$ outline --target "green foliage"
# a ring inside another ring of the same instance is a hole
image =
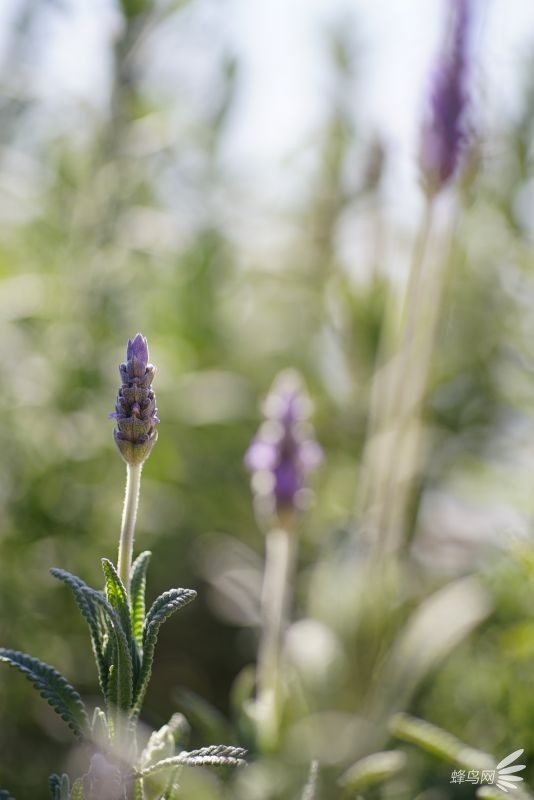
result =
[[[118,613],[109,603],[101,592],[87,588],[86,593],[101,610],[106,621],[106,636],[111,645],[108,651],[108,662],[107,699],[109,707],[119,713],[127,713],[131,706],[134,688],[134,672],[131,649],[131,644],[122,626],[121,619]]]
[[[204,533],[228,530],[259,559],[264,543],[254,524],[241,457],[256,424],[256,403],[280,367],[295,363],[306,376],[316,405],[318,433],[328,457],[316,484],[316,502],[301,528],[295,604],[298,615],[322,624],[325,648],[298,650],[298,625],[288,639],[295,662],[287,680],[282,750],[271,760],[256,753],[250,770],[238,770],[239,798],[299,798],[315,748],[340,761],[321,769],[319,799],[337,797],[337,778],[370,754],[367,733],[351,726],[333,756],[320,732],[324,714],[341,712],[356,720],[378,706],[384,732],[388,713],[409,695],[409,709],[456,733],[459,739],[422,722],[405,725],[402,741],[419,747],[415,766],[410,764],[406,797],[450,795],[449,777],[438,765],[466,755],[462,739],[500,755],[524,745],[532,778],[533,706],[528,687],[534,664],[532,586],[520,571],[501,572],[509,531],[530,526],[532,409],[532,228],[529,214],[534,96],[531,88],[512,123],[503,118],[457,194],[459,223],[451,238],[441,323],[433,346],[431,384],[422,408],[429,446],[413,508],[413,540],[393,587],[385,563],[366,581],[371,530],[354,510],[366,478],[363,461],[373,375],[385,336],[401,308],[401,271],[389,281],[390,253],[405,264],[413,232],[395,221],[395,192],[384,210],[379,175],[388,170],[389,148],[380,141],[381,161],[368,181],[357,167],[368,160],[366,129],[359,140],[358,93],[352,70],[359,57],[346,24],[328,74],[330,107],[302,151],[318,168],[305,187],[294,183],[303,170],[291,158],[285,171],[298,207],[283,203],[261,217],[266,237],[243,236],[259,182],[229,180],[224,119],[239,119],[217,47],[209,48],[210,79],[191,105],[172,66],[168,85],[151,59],[171,37],[175,51],[187,54],[192,30],[206,10],[197,2],[161,30],[158,21],[184,3],[119,0],[120,23],[106,55],[110,116],[53,91],[61,129],[24,79],[36,68],[26,56],[42,41],[45,56],[54,38],[45,34],[55,4],[19,3],[25,22],[5,31],[15,54],[6,63],[24,65],[23,73],[5,71],[0,172],[9,216],[0,240],[5,375],[2,407],[0,641],[16,644],[23,630],[25,648],[54,664],[66,659],[69,677],[89,695],[93,690],[74,614],[60,591],[50,592],[41,565],[61,562],[99,587],[98,553],[109,553],[120,509],[120,464],[111,458],[112,445],[105,421],[117,386],[111,352],[140,325],[150,335],[162,378],[158,399],[164,432],[148,465],[137,541],[154,549],[152,584],[158,594],[168,585],[185,585],[196,568],[208,584],[180,633],[178,660],[174,637],[162,637],[154,662],[155,625],[146,637],[144,596],[148,555],[143,552],[131,570],[130,635],[123,600],[110,567],[106,607],[79,578],[57,569],[53,573],[70,587],[89,629],[106,711],[94,714],[91,736],[105,752],[119,716],[115,704],[140,706],[154,666],[147,719],[162,723],[181,683],[199,702],[184,702],[195,742],[226,741],[215,729],[254,747],[254,686],[249,674],[227,713],[233,678],[256,658],[253,623],[240,630],[228,608],[254,609],[256,583],[249,565],[236,562],[224,571]],[[36,713],[15,684],[0,685],[0,752],[10,772],[0,778],[18,797],[42,800],[43,776],[65,756],[60,738],[42,738]],[[451,578],[479,571],[483,562],[494,613],[458,652],[444,633],[463,625],[464,607],[431,609],[423,636],[394,652],[390,644],[406,642],[407,622]],[[378,783],[365,792],[374,799],[392,794]],[[269,236],[273,216],[285,236]],[[436,256],[449,251],[449,243],[436,240]],[[76,106],[76,126],[62,125]],[[230,198],[221,215],[219,197]]]
[[[139,760],[141,770],[145,770],[163,760],[174,757],[177,746],[182,746],[189,733],[189,727],[184,717],[180,714],[174,714],[168,724],[152,734]],[[175,777],[176,770],[168,771],[164,770],[159,773],[146,776],[142,781],[143,796],[145,800],[159,800],[171,787]]]
[[[65,722],[77,737],[81,739],[88,735],[89,725],[85,707],[78,693],[57,670],[37,659],[20,652],[3,648],[0,648],[0,661],[6,663],[20,671],[32,683],[39,693]]]
[[[131,622],[133,633],[140,649],[143,644],[143,627],[145,616],[145,603],[146,573],[150,561],[151,555],[150,551],[144,551],[137,557],[132,566],[131,573],[130,598],[131,606]]]
[[[128,644],[132,668],[132,687],[135,686],[138,677],[140,665],[140,658],[139,649],[136,640],[133,635],[130,605],[125,588],[112,562],[107,559],[102,560],[104,572],[106,579],[106,595],[109,603],[119,617],[121,629]]]
[[[162,594],[155,600],[148,612],[144,621],[143,632],[142,665],[134,696],[132,714],[135,718],[139,713],[151,675],[155,648],[160,627],[175,611],[191,602],[196,596],[196,591],[187,589],[173,589]]]
[[[490,755],[467,745],[448,732],[433,724],[405,713],[400,713],[393,717],[390,724],[391,732],[397,737],[407,742],[413,743],[430,753],[450,763],[469,769],[493,768],[497,762]]]
[[[100,686],[104,697],[108,700],[110,659],[109,639],[105,619],[101,608],[94,600],[87,585],[80,579],[64,570],[53,567],[50,571],[52,575],[66,584],[72,590],[77,605],[82,615],[89,627],[92,647],[97,667]]]
[[[161,771],[171,770],[179,766],[203,766],[230,767],[245,766],[245,761],[246,751],[242,748],[223,745],[214,745],[202,748],[188,752],[182,752],[176,756],[164,759],[137,772],[137,776],[144,778],[155,774]]]
[[[122,629],[129,642],[132,637],[132,630],[129,603],[124,586],[114,566],[110,560],[104,558],[102,561],[103,568],[106,580],[106,596],[109,603],[119,616]]]

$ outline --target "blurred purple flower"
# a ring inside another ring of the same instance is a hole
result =
[[[114,431],[114,439],[125,461],[132,465],[142,464],[148,456],[157,438],[156,425],[158,421],[155,396],[151,386],[155,373],[155,367],[148,363],[149,356],[147,340],[139,332],[133,340],[128,341],[126,357],[126,363],[121,364],[119,368],[122,384],[118,393],[115,410],[110,417],[116,420],[117,426]]]
[[[89,800],[124,800],[126,793],[119,768],[114,764],[107,761],[105,757],[98,752],[92,756],[88,773],[84,777],[84,795]]]
[[[306,476],[321,463],[323,455],[320,447],[313,437],[313,430],[306,421],[310,414],[311,404],[303,389],[299,376],[294,371],[285,371],[278,376],[266,400],[264,408],[265,420],[245,455],[245,464],[253,476],[253,489],[256,494],[269,496],[273,501],[277,511],[285,509],[295,509],[299,507],[299,494],[304,487]]]
[[[429,114],[423,125],[420,153],[420,164],[427,190],[433,194],[442,189],[454,174],[457,168],[466,137],[466,115],[469,103],[467,88],[468,58],[468,42],[471,25],[471,0],[451,0],[451,17],[448,41],[435,69],[431,92]]]

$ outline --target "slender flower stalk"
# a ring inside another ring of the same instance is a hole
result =
[[[261,616],[262,632],[259,645],[257,665],[257,687],[259,734],[263,747],[268,750],[274,749],[278,736],[278,725],[283,697],[281,676],[282,672],[282,656],[284,637],[287,627],[292,594],[291,587],[294,574],[296,553],[296,532],[290,523],[286,527],[274,528],[267,533],[266,544],[265,564],[261,600]]]
[[[156,425],[158,421],[155,395],[151,387],[155,372],[155,367],[149,363],[148,342],[139,332],[133,340],[128,340],[126,362],[119,367],[122,383],[118,393],[115,411],[110,416],[116,420],[114,439],[127,466],[127,477],[118,556],[118,572],[128,594],[133,550],[134,537],[139,497],[141,474],[143,463],[148,457],[157,438]]]
[[[252,486],[259,515],[271,522],[266,537],[266,548],[261,615],[262,626],[257,665],[257,710],[258,736],[262,747],[269,751],[276,747],[283,694],[281,671],[283,643],[291,600],[291,587],[294,571],[297,543],[297,513],[304,508],[303,494],[305,490],[306,476],[322,461],[322,450],[313,437],[313,431],[307,420],[312,406],[304,391],[299,377],[295,372],[287,371],[278,376],[264,406],[265,420],[245,456],[245,463],[252,473]]]
[[[142,465],[135,465],[127,464],[127,476],[119,545],[117,567],[118,573],[125,587],[127,594],[129,594],[130,573],[133,556],[133,550],[136,520],[139,501],[140,488]]]
[[[403,308],[395,342],[385,339],[391,328],[385,325],[378,367],[373,380],[361,495],[363,499],[364,525],[374,533],[379,552],[396,552],[407,542],[410,525],[410,506],[424,455],[424,436],[423,413],[431,366],[431,348],[436,339],[441,310],[451,226],[447,223],[448,236],[439,235],[437,222],[439,195],[452,180],[458,168],[466,142],[467,118],[469,110],[469,38],[472,26],[472,0],[451,0],[451,17],[446,42],[434,73],[428,114],[423,123],[419,161],[425,189],[424,211],[415,244]]]

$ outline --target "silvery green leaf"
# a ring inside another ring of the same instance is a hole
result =
[[[118,613],[101,593],[87,587],[85,593],[103,613],[107,622],[109,634],[112,640],[112,664],[108,673],[108,700],[111,705],[122,712],[127,712],[131,709],[133,690],[133,670],[131,650]]]
[[[184,751],[175,756],[160,761],[136,773],[139,777],[145,777],[156,773],[163,770],[172,769],[179,766],[228,766],[235,767],[245,765],[245,760],[246,752],[243,748],[224,745],[213,745],[208,747],[202,748],[188,752]]]
[[[52,575],[67,585],[73,593],[75,601],[90,630],[91,642],[98,672],[99,681],[104,697],[108,700],[108,679],[110,666],[111,650],[111,642],[106,622],[102,612],[97,606],[87,591],[89,587],[79,578],[64,570],[53,567],[50,571]]]
[[[106,596],[109,603],[116,613],[119,619],[130,650],[132,666],[132,681],[134,684],[137,678],[140,666],[140,658],[138,646],[133,636],[129,603],[125,588],[112,562],[105,558],[101,560],[106,580]]]
[[[130,586],[131,610],[131,621],[133,633],[139,647],[142,647],[142,637],[145,614],[145,598],[146,574],[151,556],[150,551],[143,551],[132,564]]]
[[[152,734],[140,758],[140,768],[143,769],[175,755],[177,740],[182,744],[184,739],[189,733],[189,726],[182,714],[174,714],[168,724]],[[159,800],[169,790],[174,778],[174,771],[163,773],[147,777],[143,781],[144,800]]]
[[[146,616],[143,628],[143,638],[142,661],[139,679],[136,686],[132,714],[134,718],[139,714],[151,674],[155,647],[160,627],[175,611],[191,602],[196,596],[196,591],[188,589],[173,589],[164,593],[155,600]]]
[[[89,728],[86,710],[79,694],[57,670],[38,659],[17,651],[0,648],[0,660],[19,670],[34,686],[40,694],[67,724],[78,738],[83,738],[87,736]]]

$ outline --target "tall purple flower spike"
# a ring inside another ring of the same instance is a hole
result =
[[[245,455],[245,464],[254,477],[252,483],[255,493],[270,496],[277,511],[288,510],[295,510],[299,508],[299,495],[305,486],[306,476],[321,463],[323,455],[320,447],[313,437],[313,429],[306,421],[310,413],[310,402],[302,387],[300,377],[294,371],[285,371],[278,376],[273,385],[264,405],[265,420]]]
[[[458,166],[466,136],[466,115],[469,103],[467,88],[468,58],[468,43],[471,25],[471,0],[452,0],[452,13],[448,41],[436,66],[433,78],[428,116],[423,125],[420,153],[420,164],[427,190],[432,194],[441,190],[453,176]]]
[[[119,368],[122,384],[118,392],[115,411],[109,416],[117,421],[114,433],[114,439],[124,460],[131,465],[141,465],[148,456],[157,438],[156,425],[158,421],[155,395],[151,387],[155,372],[155,367],[148,363],[149,356],[147,340],[139,332],[133,340],[128,341],[126,356],[126,363],[121,364]]]

